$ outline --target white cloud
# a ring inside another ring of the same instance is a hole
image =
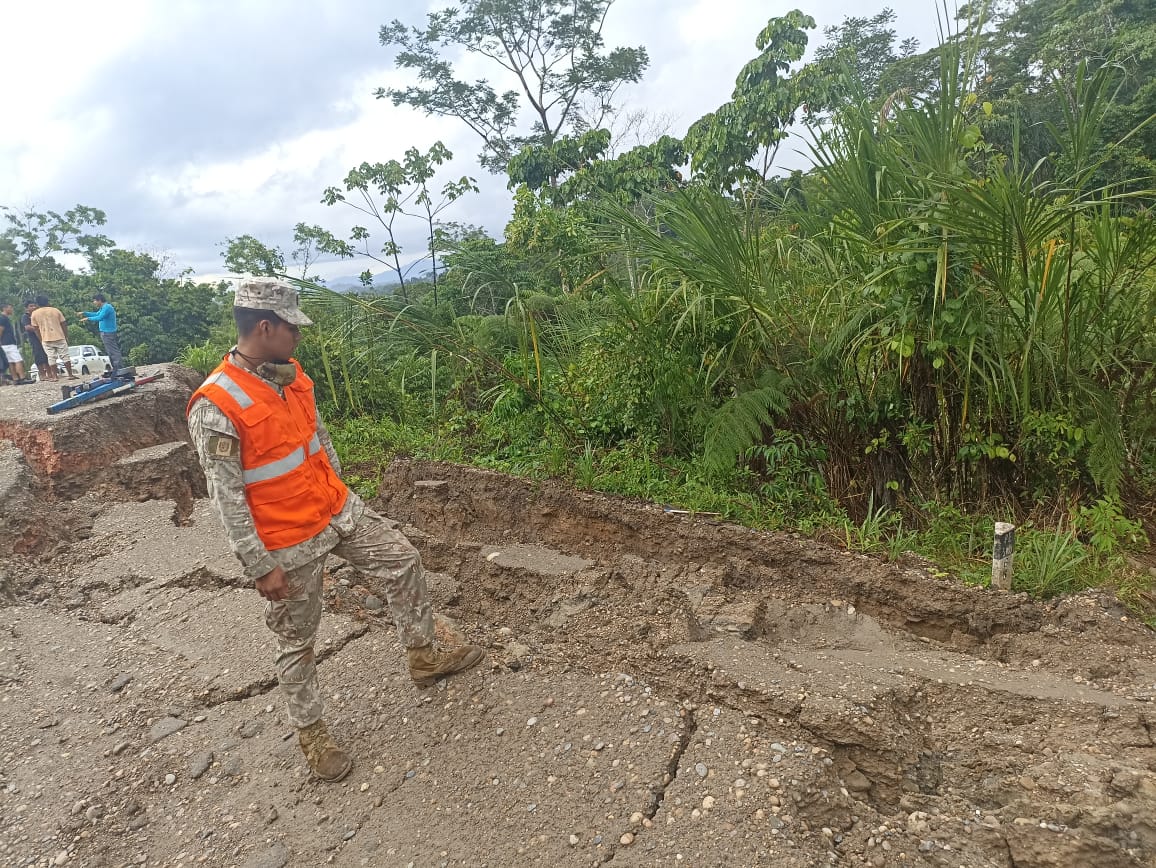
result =
[[[6,107],[23,119],[37,119],[53,115],[60,99],[81,89],[86,76],[103,63],[130,49],[157,24],[151,13],[159,8],[148,0],[121,0],[116,7],[117,14],[110,14],[109,4],[86,2],[82,0],[58,0],[54,2],[6,4],[4,12],[4,29],[0,38],[0,76],[6,83]]]
[[[358,163],[400,158],[410,145],[424,150],[441,139],[457,156],[436,183],[467,173],[477,178],[483,193],[463,199],[448,216],[500,232],[510,212],[504,178],[487,174],[473,162],[480,142],[457,120],[429,117],[372,97],[374,87],[411,81],[377,42],[377,28],[393,16],[420,25],[425,5],[412,2],[386,8],[371,0],[119,0],[109,3],[57,0],[53,2],[9,4],[0,41],[0,79],[6,82],[6,121],[0,128],[0,203],[63,210],[80,201],[109,211],[108,233],[122,245],[164,250],[202,274],[220,270],[219,241],[245,232],[286,247],[295,222],[322,223],[340,234],[355,222],[352,211],[320,205],[321,192]],[[770,16],[783,14],[793,6],[759,0],[619,0],[611,10],[605,33],[607,45],[646,45],[652,64],[643,81],[620,92],[627,107],[674,119],[670,133],[680,136],[692,122],[728,98],[738,71],[755,53],[754,38]],[[927,43],[934,36],[936,16],[931,0],[897,2],[900,36],[915,35]],[[820,22],[811,44],[821,42],[821,27],[836,23],[845,15],[877,12],[823,0],[807,10]],[[461,68],[466,77],[490,77],[500,89],[507,86],[476,56]],[[326,269],[332,275],[359,272],[361,264],[339,263]],[[420,226],[407,229],[406,245],[420,247]]]
[[[753,23],[761,26],[768,16],[760,12],[756,6],[743,0],[699,0],[681,12],[672,10],[678,23],[678,33],[684,44],[697,46],[733,43],[732,38],[736,32],[749,32],[745,26],[751,23],[748,19],[756,19]]]
[[[0,34],[0,81],[5,82],[4,110],[6,118],[0,130],[0,166],[11,167],[0,174],[0,202],[17,205],[37,200],[39,192],[50,186],[57,166],[81,158],[93,137],[107,134],[107,113],[97,108],[77,114],[66,107],[96,69],[144,39],[152,25],[149,0],[124,0],[117,16],[110,15],[105,4],[63,0],[57,2],[8,4],[4,11],[4,26]]]

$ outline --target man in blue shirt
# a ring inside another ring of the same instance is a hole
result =
[[[117,328],[117,319],[115,310],[111,304],[107,302],[103,294],[97,292],[92,299],[95,308],[94,312],[77,311],[91,322],[97,323],[99,332],[105,349],[109,357],[113,372],[123,367],[123,359],[119,343]]]

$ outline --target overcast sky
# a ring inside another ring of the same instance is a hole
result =
[[[477,138],[459,121],[435,118],[373,98],[375,87],[407,84],[412,77],[393,68],[391,52],[378,44],[378,28],[394,18],[418,25],[443,2],[347,0],[22,0],[6,4],[0,40],[0,81],[4,81],[4,116],[0,123],[0,205],[62,211],[78,203],[101,208],[109,216],[105,230],[121,247],[167,256],[176,270],[189,266],[201,277],[223,274],[220,241],[246,232],[288,249],[295,222],[319,223],[341,234],[354,222],[345,208],[320,205],[320,193],[360,162],[400,159],[407,148],[443,141],[456,158],[439,182],[469,173],[482,191],[459,202],[445,217],[483,226],[498,238],[511,210],[505,180],[476,166]],[[668,120],[673,136],[729,98],[737,71],[755,55],[754,38],[767,19],[796,7],[780,0],[617,0],[604,31],[607,45],[645,45],[652,61],[643,81],[620,92],[623,104]],[[873,15],[887,5],[897,11],[899,37],[914,36],[927,48],[937,34],[936,0],[903,0],[866,6],[842,0],[818,0],[802,7],[818,21],[811,47],[822,41],[821,30],[849,15]],[[322,266],[325,277],[359,273],[365,264],[346,261]],[[421,230],[415,223],[402,242],[416,251],[421,245]],[[800,166],[801,157],[785,153],[781,161]]]

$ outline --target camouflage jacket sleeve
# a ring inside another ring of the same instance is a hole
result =
[[[192,407],[188,420],[191,439],[205,475],[211,503],[226,531],[232,550],[242,564],[246,577],[256,579],[269,573],[278,565],[258,536],[244,492],[239,441],[233,423],[210,401],[201,397]]]

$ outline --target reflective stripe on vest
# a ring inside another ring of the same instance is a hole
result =
[[[303,449],[299,447],[284,457],[249,470],[244,470],[242,476],[244,484],[249,485],[273,479],[287,474],[301,466],[304,462],[304,454]]]
[[[268,551],[282,550],[303,543],[323,531],[348,503],[349,488],[342,482],[323,447],[313,394],[313,383],[295,362],[297,379],[282,390],[254,374],[231,364],[227,356],[190,398],[186,413],[202,398],[211,401],[234,425],[240,445],[240,479],[257,534]]]
[[[301,466],[305,459],[305,454],[302,448],[298,448],[284,457],[248,470],[244,470],[242,476],[244,484],[249,485],[270,480],[287,474]],[[308,455],[312,456],[321,450],[321,445],[318,436],[315,432],[308,445]]]
[[[230,377],[223,371],[219,371],[206,379],[201,387],[216,384],[227,392],[239,405],[242,410],[252,406],[254,402],[238,383]]]

